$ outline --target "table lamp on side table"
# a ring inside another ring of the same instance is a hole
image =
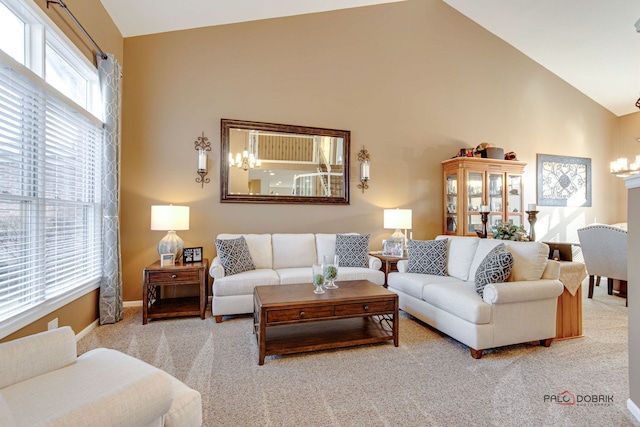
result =
[[[176,234],[176,230],[189,230],[189,206],[159,205],[153,205],[151,208],[151,230],[158,230],[167,231],[166,235],[158,244],[158,251],[159,255],[173,253],[175,263],[181,259],[184,246],[184,241]]]
[[[384,229],[395,229],[395,232],[390,236],[389,241],[401,241],[406,251],[407,248],[406,235],[402,233],[401,229],[405,229],[405,234],[407,230],[412,228],[412,209],[384,209]]]

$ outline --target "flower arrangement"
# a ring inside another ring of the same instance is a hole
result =
[[[508,222],[502,222],[492,226],[493,238],[496,239],[518,241],[530,241],[529,236],[527,232],[522,225],[516,225],[512,223]]]

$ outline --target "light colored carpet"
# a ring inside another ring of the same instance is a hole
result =
[[[217,325],[209,315],[204,321],[197,317],[151,321],[143,326],[141,308],[126,308],[124,320],[114,325],[98,327],[78,343],[80,353],[100,346],[117,349],[163,369],[202,393],[205,426],[526,426],[612,426],[639,425],[625,407],[628,395],[627,311],[622,298],[606,295],[606,285],[598,287],[593,300],[583,299],[583,338],[557,341],[547,349],[534,342],[487,351],[481,360],[472,359],[466,347],[405,315],[400,316],[400,347],[384,344],[296,355],[267,357],[264,367],[257,365],[257,346],[252,330],[252,318],[247,316],[229,318]],[[612,395],[612,403],[562,406],[544,401],[546,395],[555,395],[567,390],[579,395]]]

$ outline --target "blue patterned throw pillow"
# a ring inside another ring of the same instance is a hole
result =
[[[488,253],[480,264],[475,275],[475,285],[477,293],[482,297],[484,288],[487,284],[494,283],[501,283],[506,281],[510,274],[513,267],[514,261],[513,257],[503,242],[495,247]]]
[[[368,267],[369,260],[368,256],[369,246],[369,234],[364,235],[356,234],[352,235],[338,234],[336,236],[336,253],[339,257],[339,267]]]
[[[440,240],[424,241],[411,240],[409,245],[408,268],[408,273],[415,273],[428,274],[442,276],[447,276],[447,239]]]
[[[231,275],[251,270],[255,270],[255,267],[245,239],[242,236],[236,239],[216,239],[215,242],[218,256],[225,271],[225,275]]]

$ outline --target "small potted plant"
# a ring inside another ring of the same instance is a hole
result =
[[[493,238],[496,239],[518,241],[530,241],[528,233],[522,225],[516,225],[510,222],[502,222],[492,226]]]

